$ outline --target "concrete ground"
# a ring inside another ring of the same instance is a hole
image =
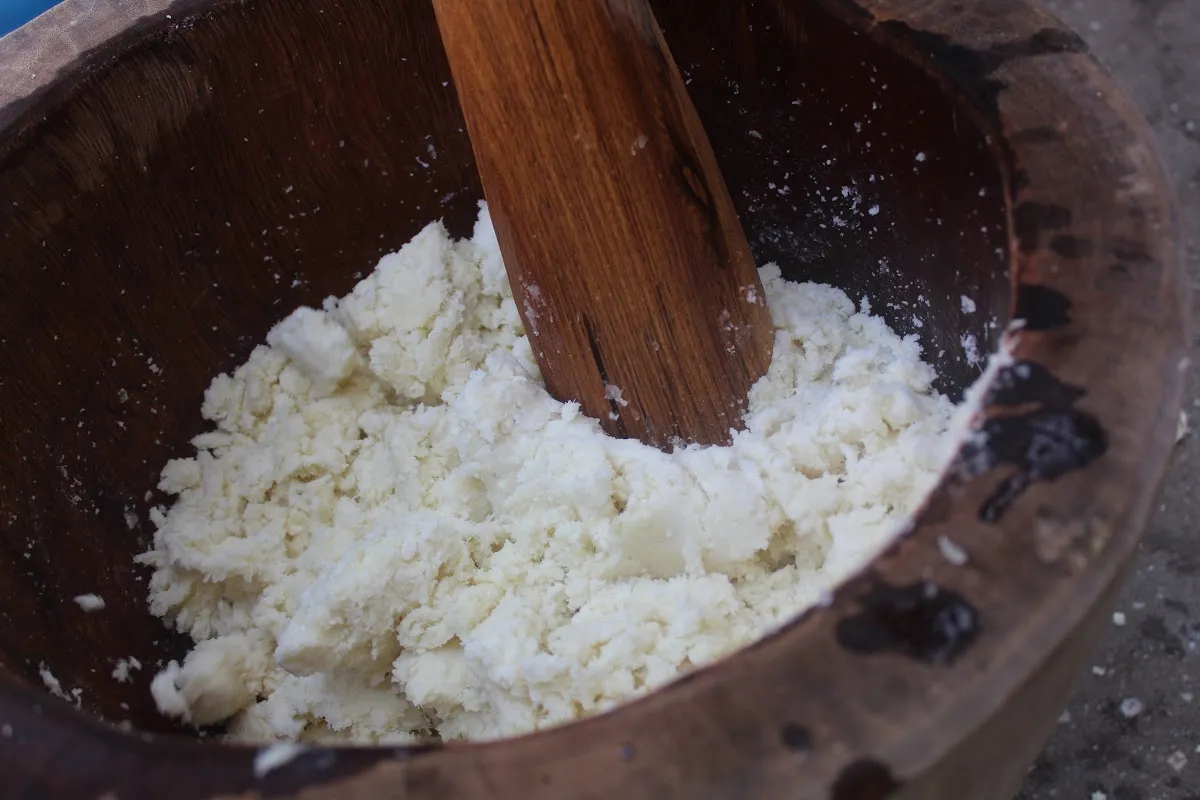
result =
[[[1200,462],[1200,433],[1188,436],[1179,447],[1161,499],[1159,512],[1147,531],[1137,569],[1125,591],[1106,641],[1096,654],[1047,749],[1033,767],[1018,800],[1200,800],[1200,564],[1200,490],[1193,479]],[[1180,196],[1182,229],[1194,288],[1200,280],[1200,0],[1046,0],[1050,9],[1075,28],[1140,106],[1157,132],[1160,150]],[[1200,371],[1194,369],[1185,408],[1200,429]],[[1192,355],[1192,364],[1200,364],[1200,354]]]

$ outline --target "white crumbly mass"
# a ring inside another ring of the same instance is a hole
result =
[[[786,283],[772,264],[760,270],[776,332],[771,371],[753,387],[744,428],[728,447],[686,447],[671,453],[605,435],[576,405],[553,400],[540,382],[484,207],[471,240],[452,241],[440,223],[431,224],[343,298],[297,311],[275,327],[243,366],[211,383],[201,412],[216,428],[195,438],[197,455],[167,464],[159,487],[178,497],[170,510],[156,509],[154,546],[139,559],[153,567],[150,607],[198,643],[182,664],[170,663],[152,682],[160,711],[199,725],[224,721],[233,740],[393,743],[432,739],[486,739],[527,732],[609,708],[745,645],[807,608],[881,549],[935,481],[953,446],[951,403],[930,388],[935,376],[915,337],[901,338],[829,285]]]

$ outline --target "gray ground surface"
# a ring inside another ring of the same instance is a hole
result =
[[[1200,461],[1200,437],[1191,434],[1177,450],[1158,513],[1147,532],[1137,568],[1119,604],[1118,616],[1042,757],[1036,763],[1018,800],[1200,800],[1200,565],[1200,492],[1193,477]],[[1139,104],[1156,130],[1161,153],[1179,192],[1189,271],[1195,288],[1200,277],[1200,0],[1058,0],[1046,4],[1085,37],[1094,52]],[[1194,424],[1200,423],[1200,375],[1194,370],[1185,406]],[[1200,354],[1192,355],[1193,364],[1200,364]]]

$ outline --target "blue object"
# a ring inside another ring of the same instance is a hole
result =
[[[0,36],[5,35],[55,5],[58,0],[0,0]]]

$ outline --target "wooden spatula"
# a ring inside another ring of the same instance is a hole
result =
[[[575,400],[610,433],[664,447],[679,443],[725,444],[740,422],[750,387],[769,367],[774,333],[753,258],[702,126],[651,12],[644,0],[433,0],[508,276],[548,390],[560,400]]]

